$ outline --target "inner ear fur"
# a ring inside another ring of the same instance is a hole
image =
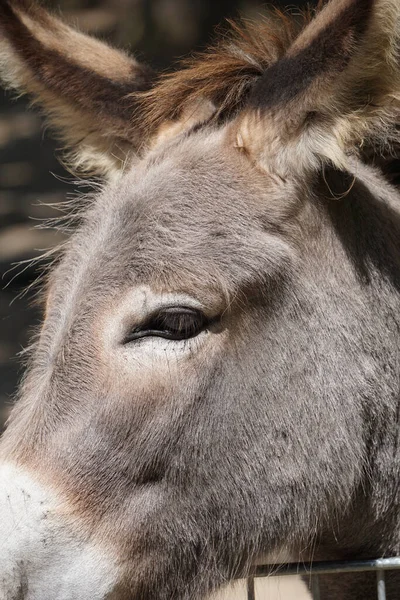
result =
[[[0,0],[0,75],[7,86],[21,94],[28,93],[37,104],[41,105],[45,114],[69,151],[68,162],[74,170],[105,175],[109,175],[122,166],[131,152],[136,152],[142,141],[143,133],[137,113],[136,93],[151,88],[154,73],[147,66],[139,64],[134,58],[70,27],[58,18],[54,17],[40,6],[27,0]]]
[[[348,155],[366,148],[372,153],[398,144],[398,126],[400,115],[400,75],[399,71],[400,17],[400,2],[396,0],[330,0],[291,45],[284,57],[268,68],[253,88],[246,107],[233,125],[236,145],[244,149],[267,168],[285,177],[290,173],[318,168],[324,162],[328,161],[340,168],[346,168]]]

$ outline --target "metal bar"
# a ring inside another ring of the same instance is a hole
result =
[[[247,600],[255,600],[255,586],[254,577],[249,577],[247,580]]]
[[[353,572],[383,571],[400,569],[400,557],[371,560],[318,562],[298,564],[294,563],[283,565],[258,565],[254,566],[251,572],[251,577],[285,576],[296,575],[320,575],[336,573]]]
[[[311,592],[313,600],[320,600],[320,595],[319,576],[317,575],[311,578]],[[377,600],[381,600],[380,598]]]
[[[385,575],[385,571],[381,569],[377,571],[377,599],[380,600],[386,600],[386,588]]]

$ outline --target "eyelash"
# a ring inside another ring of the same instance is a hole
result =
[[[155,312],[145,322],[128,333],[123,343],[129,343],[145,337],[159,337],[175,341],[187,340],[196,337],[212,323],[200,310],[188,307],[166,307]]]

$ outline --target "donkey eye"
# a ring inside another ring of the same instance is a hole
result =
[[[182,307],[167,307],[157,311],[143,324],[130,332],[123,342],[127,343],[145,337],[160,337],[172,340],[185,340],[195,337],[209,325],[209,321],[202,312],[194,308]]]

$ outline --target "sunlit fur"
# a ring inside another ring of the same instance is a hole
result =
[[[0,467],[7,484],[0,489],[0,502],[10,513],[28,488],[39,501],[28,503],[39,517],[29,547],[43,546],[57,568],[44,578],[48,566],[35,551],[27,555],[23,532],[31,530],[25,513],[21,531],[9,541],[9,526],[0,520],[0,583],[4,597],[32,599],[26,591],[33,581],[38,598],[47,589],[75,600],[73,590],[85,583],[84,600],[91,600],[91,585],[86,586],[85,567],[119,600],[201,600],[235,577],[245,576],[254,559],[286,550],[299,559],[366,558],[400,553],[399,431],[400,313],[400,200],[398,188],[385,180],[398,144],[399,42],[400,6],[396,0],[333,0],[302,22],[284,15],[269,16],[260,24],[236,25],[215,47],[171,75],[155,82],[152,72],[129,57],[76,32],[25,0],[0,0],[0,43],[5,84],[39,102],[73,154],[72,164],[106,176],[90,203],[79,209],[79,221],[48,278],[44,320],[15,406],[0,445]],[[200,310],[207,326],[188,339],[173,340],[157,335],[136,336],[163,308],[173,306]],[[338,579],[320,578],[322,600],[374,600],[375,577],[350,575]],[[51,517],[68,537],[65,549],[43,518],[40,497],[51,506]],[[65,556],[74,565],[67,589],[59,578]],[[396,575],[388,583],[388,600],[397,600],[400,583]],[[101,563],[105,556],[116,568],[103,581]],[[15,473],[19,483],[11,504],[6,489]],[[89,558],[80,570],[78,556],[90,548]]]

